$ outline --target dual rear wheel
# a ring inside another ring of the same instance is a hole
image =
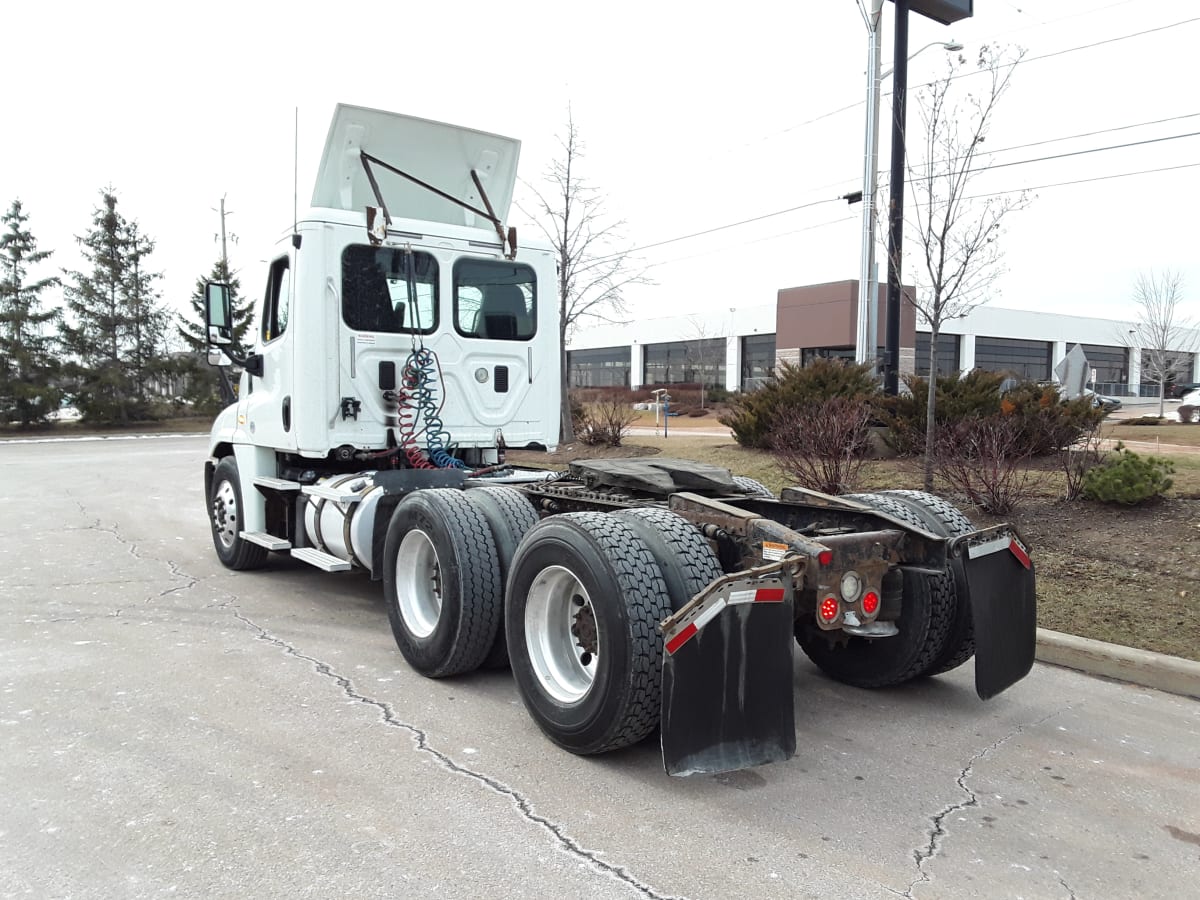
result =
[[[964,664],[974,653],[973,623],[968,602],[958,596],[951,573],[932,574],[902,570],[901,616],[896,620],[897,635],[874,639],[823,631],[810,622],[797,622],[796,638],[803,651],[824,672],[839,681],[864,688],[882,688],[945,672]],[[926,492],[899,490],[846,496],[903,522],[940,536],[953,537],[975,530],[969,519],[950,503]]]
[[[533,719],[552,741],[577,754],[595,754],[634,744],[652,732],[659,723],[663,642],[657,625],[722,573],[714,553],[698,531],[683,519],[662,509],[639,509],[610,514],[588,512],[556,515],[539,522],[524,496],[509,488],[416,491],[399,503],[389,526],[385,548],[384,585],[394,637],[405,659],[423,675],[441,677],[463,673],[494,659],[497,636],[501,635],[520,695]]]

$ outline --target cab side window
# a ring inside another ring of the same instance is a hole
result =
[[[280,336],[286,331],[289,317],[291,293],[290,265],[287,257],[281,257],[272,263],[269,271],[262,318],[262,338],[264,343],[271,341]]]

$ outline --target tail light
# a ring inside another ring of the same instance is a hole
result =
[[[820,604],[818,608],[818,615],[824,622],[829,623],[833,622],[838,616],[840,611],[838,602],[833,596],[827,596]]]
[[[880,604],[880,599],[878,595],[875,591],[867,591],[862,600],[862,610],[867,615],[873,615],[878,611]]]

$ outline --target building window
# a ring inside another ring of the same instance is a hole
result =
[[[1035,381],[1049,380],[1051,371],[1052,343],[1040,341],[977,336],[975,346],[975,367],[989,371],[1010,373],[1021,379]]]
[[[801,353],[801,366],[806,367],[817,358],[828,359],[840,359],[852,364],[855,362],[856,350],[852,347],[829,347],[825,348],[802,348]]]
[[[1099,384],[1119,384],[1127,381],[1128,352],[1127,348],[1101,345],[1081,344],[1081,348],[1086,356],[1089,368],[1095,373],[1094,378],[1089,371],[1089,380]]]
[[[570,388],[630,387],[631,353],[629,346],[605,348],[567,351],[567,360]]]
[[[776,362],[776,335],[748,335],[741,338],[741,371],[740,386],[743,391],[755,389],[765,383],[774,373]]]
[[[957,375],[960,370],[960,335],[942,333],[938,335],[937,348],[937,375]],[[930,369],[929,359],[931,333],[916,332],[915,369],[917,375],[928,377]]]
[[[704,384],[710,387],[724,387],[726,364],[726,338],[715,338],[687,341],[669,342],[644,345],[644,385],[667,384]]]

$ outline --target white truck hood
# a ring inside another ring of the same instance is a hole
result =
[[[359,155],[362,151],[478,209],[487,209],[470,176],[475,170],[497,217],[505,222],[511,204],[520,149],[519,140],[410,116],[338,103],[335,110],[318,171],[312,203],[316,207],[358,211],[378,204]],[[390,216],[458,225],[491,227],[487,220],[378,165],[371,166]]]

